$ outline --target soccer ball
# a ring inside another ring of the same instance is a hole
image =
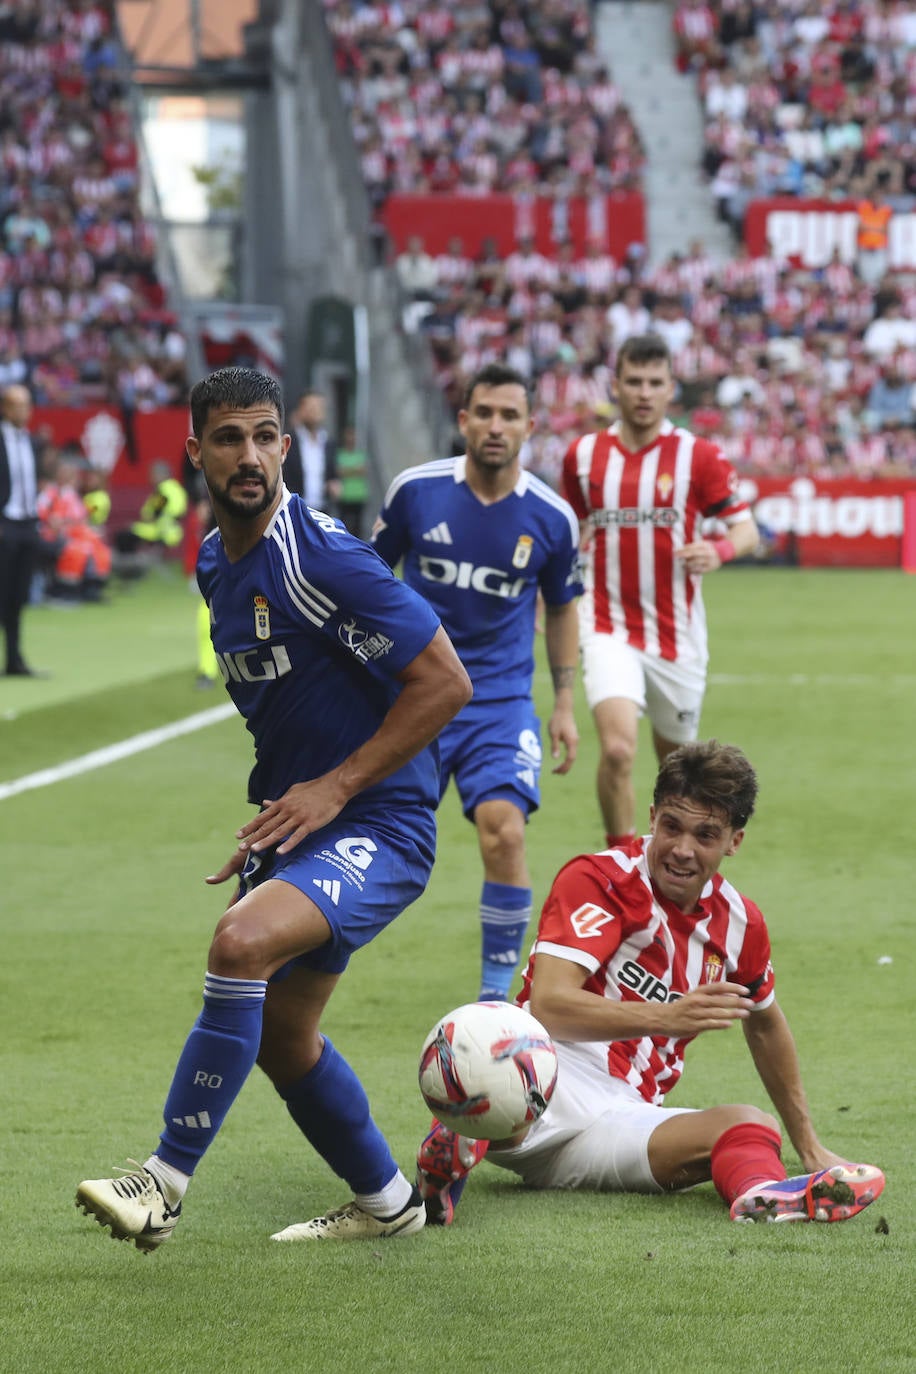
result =
[[[545,1028],[529,1013],[507,1002],[478,1002],[461,1006],[440,1019],[426,1037],[420,1057],[419,1086],[427,1106],[442,1123],[461,1134],[477,1139],[504,1140],[537,1120],[545,1110],[556,1085],[558,1067],[555,1048]]]

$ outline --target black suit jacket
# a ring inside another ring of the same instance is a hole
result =
[[[291,442],[283,468],[284,481],[289,490],[299,495],[304,495],[304,475],[301,448],[295,429],[290,427]],[[325,495],[328,481],[336,479],[338,472],[336,456],[337,446],[334,440],[329,437],[325,441],[324,451],[325,463],[323,496]]]
[[[0,513],[2,513],[11,495],[11,480],[8,456],[4,436],[0,428]]]

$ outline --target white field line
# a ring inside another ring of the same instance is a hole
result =
[[[235,707],[229,702],[154,730],[145,732],[59,765],[0,784],[0,801],[27,791],[50,785],[108,765],[186,734],[190,734],[235,715]],[[775,674],[737,675],[712,673],[708,684],[718,686],[736,686],[778,684],[790,686],[816,686],[867,687],[879,682],[885,685],[909,686],[916,685],[916,674],[895,674],[878,677],[865,674],[838,675],[822,674],[793,674],[788,676]]]
[[[228,702],[153,730],[147,731],[58,765],[0,784],[0,801],[27,791],[50,785],[94,770],[152,748],[178,737],[193,733],[237,714],[234,705]]]
[[[723,686],[772,685],[795,686],[835,686],[839,687],[908,686],[916,686],[916,674],[897,673],[887,674],[767,674],[735,675],[724,673],[711,673],[708,679],[710,685]]]

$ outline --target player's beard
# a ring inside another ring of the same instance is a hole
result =
[[[486,441],[482,441],[474,446],[467,445],[468,456],[477,468],[484,472],[497,472],[512,466],[516,459],[521,447],[515,448],[509,443],[502,447],[486,449]]]
[[[244,520],[255,519],[269,509],[276,496],[280,481],[279,473],[273,484],[269,483],[264,474],[259,472],[256,477],[263,482],[263,491],[260,498],[237,499],[232,496],[231,491],[233,485],[239,485],[245,479],[251,480],[254,474],[238,473],[234,474],[225,487],[219,487],[208,480],[207,484],[213,504],[225,513],[235,519]]]

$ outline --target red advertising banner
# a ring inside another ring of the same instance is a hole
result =
[[[184,407],[126,413],[113,406],[101,405],[96,407],[71,409],[37,406],[34,411],[32,429],[39,435],[43,430],[56,446],[77,445],[93,468],[105,474],[112,499],[111,526],[116,528],[133,519],[155,484],[152,471],[155,463],[166,462],[174,476],[181,477],[185,440],[190,431],[189,411]]]
[[[811,269],[826,266],[835,250],[843,262],[851,263],[855,260],[858,220],[855,203],[851,201],[830,202],[784,197],[752,202],[748,207],[744,223],[744,237],[749,250],[753,256],[769,255],[780,261]],[[888,255],[890,266],[899,270],[916,269],[916,213],[894,213],[888,225]]]
[[[631,243],[645,244],[645,206],[641,195],[625,193],[563,200],[544,197],[516,197],[506,194],[473,197],[444,194],[426,195],[395,194],[388,197],[382,211],[382,220],[397,252],[403,251],[411,234],[421,236],[425,251],[433,256],[445,252],[452,237],[460,238],[464,254],[475,259],[486,239],[492,239],[502,257],[513,251],[522,237],[533,237],[537,250],[546,256],[554,256],[560,243],[571,240],[577,255],[581,255],[589,241],[596,238],[617,261],[623,260]]]
[[[808,478],[760,478],[741,478],[740,491],[751,502],[757,522],[778,553],[801,566],[901,567],[903,546],[905,501],[907,494],[916,492],[916,480],[858,481],[853,479],[819,480]]]

